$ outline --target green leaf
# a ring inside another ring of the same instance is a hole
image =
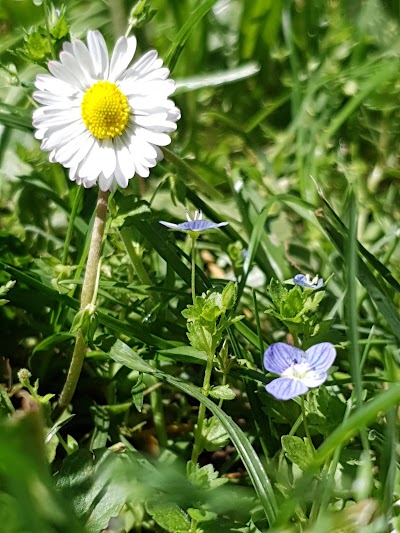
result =
[[[282,447],[286,455],[290,460],[290,461],[298,466],[305,471],[310,464],[313,458],[313,454],[311,446],[307,438],[305,436],[303,441],[300,437],[286,435],[281,437]]]
[[[271,483],[257,455],[246,436],[243,432],[231,418],[208,398],[203,395],[200,391],[193,386],[182,381],[181,380],[145,364],[148,369],[143,371],[154,374],[160,379],[168,383],[201,402],[218,418],[230,437],[249,475],[267,518],[270,524],[274,522],[277,511],[277,504]],[[118,340],[111,349],[110,356],[115,361],[125,365],[129,368],[136,370],[139,363],[132,361],[132,350],[121,341]]]
[[[165,63],[169,68],[171,72],[172,72],[190,34],[194,28],[201,20],[212,8],[214,4],[216,4],[217,0],[204,0],[191,14],[182,27],[167,53],[165,57]]]
[[[63,16],[58,19],[58,20],[54,26],[49,30],[51,34],[55,39],[60,40],[67,36],[69,31],[69,28],[67,20],[64,16]]]
[[[229,436],[225,428],[220,421],[216,416],[212,416],[204,421],[203,426],[202,434],[203,440],[203,445],[206,450],[210,452],[216,451],[225,447],[229,441]]]
[[[162,502],[154,499],[146,502],[146,510],[153,518],[158,525],[172,533],[180,533],[189,532],[191,523],[186,514],[174,503]]]
[[[74,533],[83,533],[84,529],[79,522],[69,501],[63,498],[55,488],[53,479],[50,474],[44,442],[44,431],[41,412],[33,403],[30,412],[19,411],[18,415],[1,423],[0,432],[0,454],[2,466],[2,486],[0,497],[5,488],[12,497],[9,501],[10,512],[17,516],[18,527],[14,532],[31,531],[50,533],[56,531],[74,531]],[[42,500],[37,498],[40,493],[45,499],[45,505],[41,505]],[[3,531],[14,531],[8,528],[3,523]]]
[[[24,48],[26,53],[32,60],[36,61],[41,60],[45,58],[50,55],[51,51],[49,42],[48,37],[43,35],[39,31],[35,31],[28,35]]]
[[[92,452],[85,449],[81,449],[66,458],[59,472],[56,476],[56,483],[58,491],[73,505],[76,514],[84,521],[87,531],[91,533],[97,533],[101,530],[106,528],[111,518],[119,514],[128,496],[124,484],[120,485],[117,478],[112,476],[112,470],[115,463],[118,468],[119,463],[126,457],[126,453],[113,452],[106,449],[98,449]]]
[[[4,387],[0,383],[0,419],[4,418],[2,417],[7,417],[15,411],[15,410],[7,393]]]
[[[228,478],[220,478],[218,472],[214,470],[213,464],[208,464],[204,466],[200,467],[199,465],[189,461],[187,465],[188,480],[197,488],[205,491],[208,490],[212,490],[228,482]]]
[[[234,392],[229,386],[230,385],[222,385],[220,386],[216,386],[211,388],[210,392],[210,396],[217,399],[227,400],[231,400],[235,399],[236,396]]]
[[[207,356],[205,352],[197,349],[192,346],[177,346],[177,347],[164,350],[158,350],[158,353],[164,356],[164,357],[194,364],[199,364],[204,365],[207,360]]]
[[[189,516],[198,523],[203,522],[207,522],[212,520],[216,521],[218,519],[218,515],[216,513],[204,510],[205,509],[189,508],[187,511]]]
[[[400,317],[397,309],[387,294],[385,289],[380,282],[372,273],[361,257],[358,257],[357,272],[357,278],[364,287],[371,298],[375,303],[390,327],[394,335],[400,340]],[[343,258],[345,254],[345,244],[343,236],[337,230],[330,220],[322,213],[317,213],[318,219],[320,223]]]
[[[237,294],[237,288],[235,283],[231,282],[229,282],[224,288],[222,294],[222,305],[225,310],[229,310],[230,309],[234,306]]]
[[[36,345],[32,353],[34,354],[38,352],[47,350],[62,343],[63,342],[75,338],[75,335],[69,332],[61,332],[52,335],[46,338],[42,341]]]

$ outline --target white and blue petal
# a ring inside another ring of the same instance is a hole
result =
[[[202,232],[220,228],[221,227],[226,226],[229,222],[214,223],[209,221],[201,220],[193,220],[177,224],[169,223],[164,221],[160,221],[160,223],[169,228],[185,232],[196,232],[200,233]]]
[[[331,343],[327,342],[323,342],[315,345],[306,350],[305,354],[306,360],[312,369],[317,372],[326,372],[332,365],[335,359],[336,355],[336,351],[334,347]]]
[[[309,388],[314,388],[319,386],[325,382],[327,378],[327,373],[325,372],[317,372],[313,370],[309,370],[301,379],[301,382]]]
[[[264,367],[270,372],[281,374],[293,365],[302,361],[304,357],[304,352],[297,348],[282,342],[271,344],[264,354]]]
[[[316,276],[312,279],[309,275],[297,274],[293,279],[294,283],[305,288],[315,289],[319,289],[320,288],[324,285],[324,281],[323,278],[318,278],[320,277]]]
[[[308,392],[308,387],[301,381],[297,379],[291,378],[277,378],[266,385],[267,392],[274,396],[277,400],[289,400]]]

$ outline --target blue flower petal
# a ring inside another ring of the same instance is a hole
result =
[[[159,222],[168,228],[183,231],[201,232],[216,229],[228,225],[228,222],[216,223],[204,220],[200,220],[196,219],[198,220],[193,220],[185,222],[179,224],[175,224],[162,221]]]
[[[293,279],[294,283],[300,286],[307,288],[314,289],[318,289],[322,287],[324,283],[324,282],[323,278],[319,278],[316,284],[311,283],[310,277],[302,274],[297,274]]]
[[[298,379],[286,378],[278,378],[266,385],[266,390],[278,400],[287,400],[292,399],[300,395],[304,394],[308,392],[308,387]]]
[[[170,229],[178,229],[178,225],[176,224],[164,221],[160,221],[160,225],[161,224],[169,228]]]
[[[281,374],[294,363],[301,362],[304,357],[304,352],[301,350],[290,345],[280,342],[271,344],[264,354],[264,367],[269,371],[277,374]]]
[[[323,342],[315,345],[306,350],[305,354],[307,361],[312,369],[318,372],[326,372],[332,365],[335,359],[336,355],[336,351],[334,347],[331,343],[327,342]]]

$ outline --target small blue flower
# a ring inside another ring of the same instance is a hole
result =
[[[293,279],[294,283],[303,287],[313,289],[317,289],[321,288],[324,284],[324,282],[323,278],[319,278],[318,275],[311,279],[310,275],[297,274]]]
[[[186,216],[188,221],[183,223],[177,224],[172,223],[164,221],[159,222],[170,229],[178,230],[185,232],[191,232],[198,233],[219,228],[228,225],[228,222],[215,223],[208,221],[202,220],[202,210],[195,211],[194,220],[191,219],[186,209]]]
[[[327,378],[327,371],[334,362],[336,355],[336,351],[334,347],[331,343],[325,342],[317,344],[311,347],[304,352],[300,349],[278,341],[278,343],[271,344],[264,354],[264,367],[268,371],[282,376],[272,381],[266,386],[266,390],[278,400],[288,400],[308,392],[309,388],[319,387]]]

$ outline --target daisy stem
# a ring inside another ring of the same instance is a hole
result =
[[[195,280],[196,260],[196,239],[197,238],[193,237],[191,238],[192,242],[192,251],[191,278],[191,287],[193,305],[195,303],[196,291]]]
[[[108,192],[104,192],[99,189],[99,191],[96,208],[96,212],[86,270],[83,282],[80,303],[80,311],[84,311],[88,305],[92,303],[98,286],[98,275],[102,244],[104,234],[107,212]],[[86,353],[86,341],[82,329],[79,329],[77,335],[76,342],[66,381],[57,404],[52,415],[54,420],[58,418],[68,406],[74,394],[80,375]]]
[[[315,450],[312,441],[308,425],[306,413],[304,398],[304,396],[300,396],[301,403],[301,407],[303,423],[307,439],[308,439],[309,443],[310,446],[314,454]]]

